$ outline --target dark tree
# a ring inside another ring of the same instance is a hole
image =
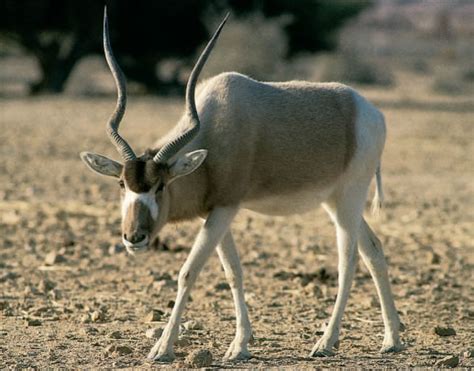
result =
[[[245,14],[250,12],[259,11],[267,17],[271,17],[280,16],[286,14],[292,16],[292,19],[284,29],[287,34],[289,39],[289,48],[288,52],[290,56],[302,51],[308,51],[315,52],[323,50],[331,50],[336,46],[337,36],[336,31],[350,18],[355,16],[371,4],[371,0],[228,0],[230,7],[239,14]]]
[[[177,75],[169,81],[162,81],[156,73],[156,65],[165,58],[176,58],[190,60],[197,48],[207,40],[208,31],[203,21],[210,10],[218,14],[232,9],[237,16],[258,11],[269,17],[289,14],[294,19],[284,28],[289,37],[289,56],[301,51],[316,51],[333,47],[335,31],[348,18],[356,14],[369,3],[364,0],[226,0],[136,0],[132,2],[125,0],[107,0],[113,47],[118,60],[128,78],[141,83],[150,91],[166,93],[180,85]],[[86,55],[102,52],[102,21],[104,1],[90,0],[0,0],[0,36],[15,41],[37,58],[42,78],[31,86],[31,93],[61,92],[75,64]]]
[[[84,56],[96,53],[102,53],[102,38],[103,2],[95,0],[0,0],[0,36],[14,40],[37,59],[41,71],[42,79],[31,86],[31,93],[48,92],[61,92],[67,79],[76,63]],[[110,32],[115,53],[124,71],[129,78],[145,85],[149,90],[162,92],[166,91],[167,84],[159,80],[155,72],[156,66],[159,61],[170,56],[182,58],[190,57],[199,45],[205,41],[208,35],[207,30],[202,20],[202,14],[206,8],[206,0],[162,0],[158,1],[142,0],[129,1],[123,0],[109,1],[108,10],[110,20]]]

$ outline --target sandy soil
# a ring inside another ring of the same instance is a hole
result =
[[[381,219],[367,218],[382,241],[390,264],[390,273],[397,305],[407,330],[401,335],[408,348],[400,354],[379,355],[383,332],[380,310],[374,287],[365,268],[360,264],[344,319],[339,350],[334,358],[312,359],[307,356],[319,336],[321,327],[329,318],[336,294],[337,262],[333,226],[322,210],[285,218],[268,217],[241,211],[233,227],[244,268],[246,293],[256,339],[250,349],[255,357],[247,362],[225,363],[220,360],[233,337],[235,317],[230,294],[216,255],[211,259],[200,276],[183,320],[196,320],[202,329],[183,331],[176,349],[177,359],[171,367],[184,367],[187,354],[196,349],[209,349],[214,356],[213,367],[398,367],[431,366],[446,356],[459,356],[459,366],[474,367],[474,358],[466,353],[474,347],[473,157],[473,104],[440,97],[422,101],[408,90],[391,94],[371,89],[365,92],[379,103],[387,118],[389,134],[383,162],[386,207]],[[154,250],[134,258],[127,256],[120,244],[118,187],[115,182],[95,176],[82,165],[77,154],[83,150],[91,150],[118,158],[104,132],[105,121],[113,106],[113,97],[0,98],[0,367],[151,367],[144,358],[155,340],[145,337],[146,330],[164,325],[174,298],[178,271],[188,252],[200,223],[196,221],[166,227],[161,236],[165,251]],[[123,132],[135,148],[143,149],[175,122],[181,112],[181,101],[132,97]],[[434,330],[436,326],[453,328],[456,335],[439,337]],[[161,322],[147,322],[147,315],[153,309],[162,311]]]

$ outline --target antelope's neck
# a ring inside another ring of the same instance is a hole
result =
[[[170,194],[170,208],[168,222],[177,222],[192,219],[206,214],[209,210],[209,205],[207,205],[208,185],[208,181],[206,177],[206,171],[203,166],[193,173],[178,179],[170,184],[169,190]]]

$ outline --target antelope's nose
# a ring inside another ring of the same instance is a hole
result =
[[[128,234],[124,233],[123,236],[124,239],[132,244],[138,244],[142,242],[147,238],[146,234],[140,232],[136,232],[138,233]]]

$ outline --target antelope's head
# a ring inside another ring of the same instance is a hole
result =
[[[81,158],[90,169],[98,174],[116,178],[121,189],[122,239],[127,251],[131,253],[146,248],[150,242],[167,222],[170,206],[170,198],[168,187],[177,178],[190,174],[202,164],[207,155],[207,150],[202,149],[176,156],[180,150],[196,136],[200,128],[200,123],[195,101],[195,88],[200,73],[228,17],[226,16],[205,48],[193,69],[189,78],[186,91],[186,112],[191,124],[189,129],[165,145],[153,156],[144,155],[137,157],[131,147],[117,131],[126,109],[126,84],[124,76],[114,57],[110,44],[108,26],[107,14],[105,9],[104,14],[103,42],[106,60],[114,78],[118,93],[116,108],[109,119],[107,126],[107,134],[123,158],[123,163],[115,161],[102,155],[86,152],[80,154]]]

